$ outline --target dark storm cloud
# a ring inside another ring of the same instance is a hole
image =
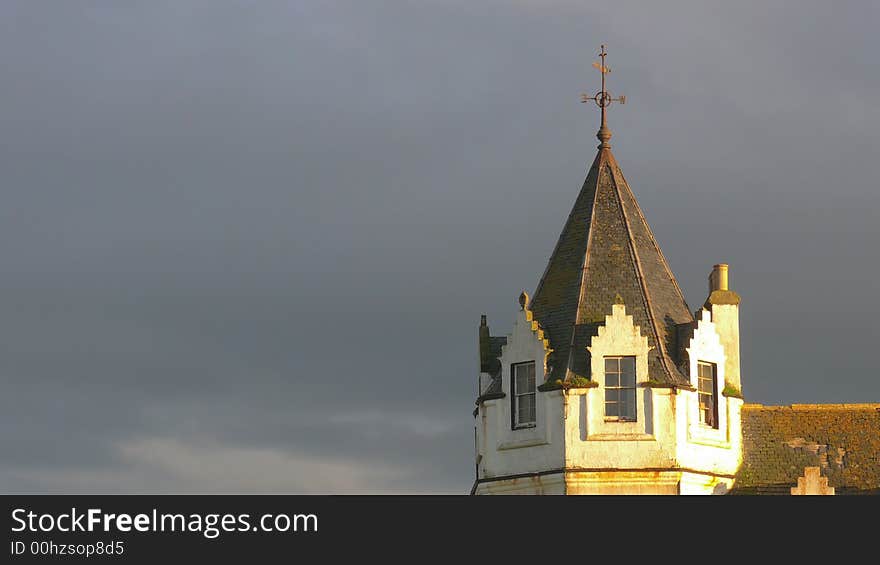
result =
[[[876,285],[878,111],[874,7],[817,3],[613,3],[590,7],[581,2],[154,2],[147,4],[6,2],[0,10],[0,170],[3,174],[0,213],[0,446],[2,491],[466,492],[472,482],[472,424],[478,315],[487,312],[495,334],[509,329],[519,290],[533,290],[595,152],[597,117],[576,95],[598,88],[590,64],[599,42],[610,45],[611,89],[630,100],[610,113],[616,155],[694,309],[705,299],[705,278],[713,262],[730,261],[732,286],[742,295],[743,383],[748,400],[764,403],[878,401],[880,386],[872,376]]]

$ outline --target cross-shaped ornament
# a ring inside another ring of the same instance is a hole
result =
[[[594,62],[593,66],[599,70],[601,74],[601,90],[591,97],[584,93],[581,96],[581,102],[585,103],[589,101],[594,101],[601,110],[601,122],[600,129],[597,136],[602,142],[599,148],[610,147],[607,143],[611,136],[611,133],[606,124],[606,108],[614,102],[625,104],[627,98],[622,95],[616,98],[612,97],[610,93],[606,90],[605,81],[605,75],[611,72],[611,68],[605,65],[605,58],[607,54],[605,49],[605,45],[601,45],[601,49],[599,55],[602,63]]]

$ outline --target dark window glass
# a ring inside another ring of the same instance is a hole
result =
[[[613,356],[605,358],[605,416],[607,420],[626,421],[636,421],[637,417],[636,410],[636,373],[634,356]]]
[[[532,427],[536,426],[536,389],[535,362],[528,362],[511,365],[511,379],[512,427],[515,429],[519,428]]]
[[[698,389],[699,411],[700,423],[718,429],[717,384],[717,375],[716,364],[699,361],[698,364]]]

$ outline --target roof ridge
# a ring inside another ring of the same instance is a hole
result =
[[[597,183],[598,181],[598,163],[602,153],[600,150],[595,157],[593,162],[587,170],[587,174],[580,190],[577,195],[568,215],[561,231],[550,255],[550,260],[554,257],[559,249],[566,232],[566,228],[575,214],[576,205],[581,193],[589,180],[589,175],[595,166],[597,169]],[[538,296],[544,285],[547,275],[550,270],[552,261],[548,260],[547,264],[532,297]]]
[[[665,344],[660,338],[657,328],[648,287],[646,283],[640,257],[637,252],[629,216],[626,211],[619,185],[615,176],[613,168],[607,162],[604,166],[608,167],[610,180],[617,196],[618,207],[623,219],[624,231],[626,232],[630,250],[630,254],[635,266],[638,281],[642,291],[641,295],[648,318],[650,330],[653,334],[656,345],[661,349],[660,363],[668,378],[673,381],[677,380],[667,365]]]
[[[756,410],[880,410],[880,403],[806,403],[804,404],[794,403],[790,405],[765,405],[757,403],[745,403],[741,408]]]
[[[640,219],[645,226],[651,242],[661,257],[664,268],[673,284],[680,298],[684,303],[689,311],[691,311],[689,306],[677,281],[661,248],[654,235],[651,227],[643,213],[640,206],[633,195],[636,205],[635,209]],[[616,160],[612,154],[612,159],[615,166],[616,173],[619,174],[625,184],[629,187],[628,183],[625,178]]]
[[[600,179],[603,162],[607,167],[607,159],[605,156],[605,151],[601,150],[597,154],[594,163],[596,170],[596,176],[595,178],[596,186],[590,211],[590,228],[587,232],[587,237],[584,256],[581,267],[580,285],[578,295],[576,308],[573,321],[576,326],[582,304],[585,281],[588,275],[590,252],[594,232],[593,227],[595,220],[595,213],[596,211],[595,200],[598,196],[598,184]],[[573,327],[571,334],[568,357],[565,362],[566,366],[566,370],[563,376],[567,378],[572,366],[572,356],[575,349],[575,342],[577,335],[576,327]],[[607,151],[610,155],[610,147]]]

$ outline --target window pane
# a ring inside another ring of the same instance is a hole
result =
[[[636,416],[636,408],[635,389],[629,389],[621,392],[620,397],[620,417],[630,420],[635,420]]]
[[[514,427],[534,425],[536,420],[536,378],[534,362],[528,362],[511,365],[512,379],[511,410],[513,414],[513,423]]]
[[[515,383],[514,384],[514,394],[525,394],[535,390],[535,364],[532,362],[513,365]]]
[[[516,373],[515,392],[517,394],[526,394],[529,390],[527,376],[524,371],[517,369]]]
[[[699,393],[699,404],[700,422],[715,427],[717,426],[717,419],[715,415],[715,398],[714,394],[707,394]]]
[[[715,426],[715,420],[714,413],[715,415],[714,399],[709,397],[706,404],[706,422],[708,425]]]
[[[535,394],[530,394],[527,398],[528,411],[527,422],[534,423],[536,420],[536,398]]]
[[[618,404],[615,402],[605,402],[605,417],[619,417],[618,408]]]
[[[619,371],[618,367],[619,363],[617,358],[605,357],[605,370],[606,374],[610,372],[617,372]]]
[[[625,375],[630,376],[635,380],[635,357],[621,357],[620,364],[620,372]]]
[[[636,360],[634,356],[614,356],[605,358],[605,416],[611,418],[618,418],[622,420],[636,420],[636,407],[635,403],[636,393]]]
[[[699,419],[701,423],[714,427],[718,426],[716,414],[717,393],[716,378],[716,364],[698,361],[698,389],[699,411]]]
[[[701,423],[715,427],[715,423],[714,408],[710,403],[705,405],[701,405],[700,414],[700,419]]]
[[[534,394],[528,394],[517,398],[517,416],[516,420],[518,425],[523,425],[533,423],[536,421],[536,398]]]
[[[605,379],[605,383],[606,387],[612,386],[615,387],[620,386],[620,375],[617,373],[606,373]]]

